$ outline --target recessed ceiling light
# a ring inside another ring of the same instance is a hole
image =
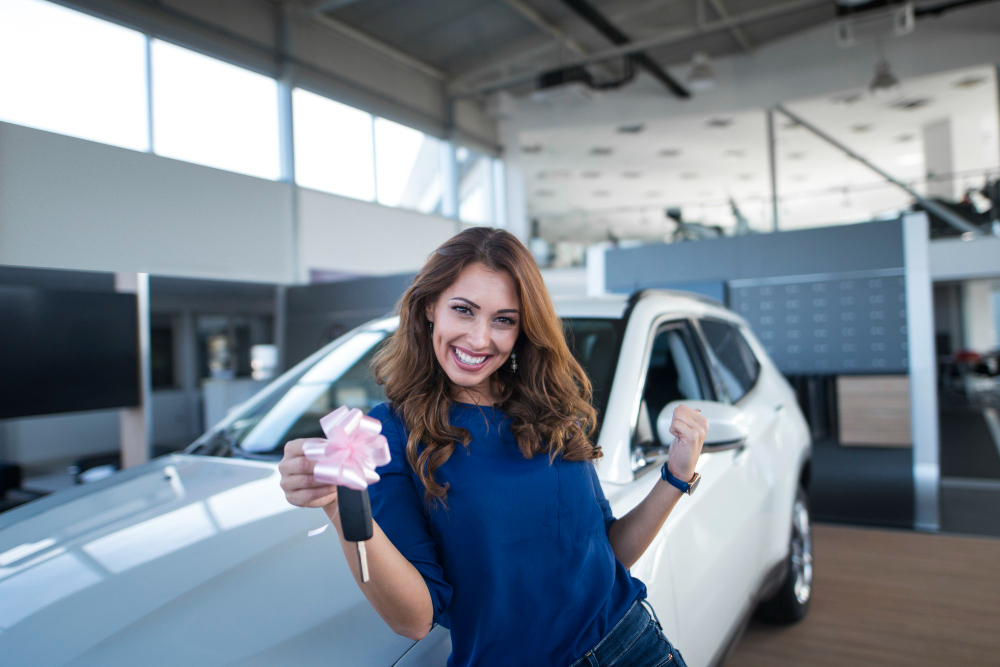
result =
[[[636,179],[642,176],[642,172],[632,171],[622,172],[622,177],[628,179]]]
[[[614,150],[612,147],[594,147],[590,149],[590,154],[596,156],[607,156],[613,154]]]
[[[922,97],[911,97],[909,98],[903,98],[896,100],[890,104],[891,108],[898,110],[906,111],[918,109],[931,105],[932,101],[930,98]]]
[[[686,180],[694,180],[700,177],[697,172],[685,172],[680,175],[681,179]]]
[[[662,191],[657,191],[653,190],[655,191],[646,191],[645,196],[653,198],[662,196]]]
[[[744,174],[739,174],[738,178],[742,181],[748,181],[753,179],[755,174],[751,173],[742,173]]]
[[[872,131],[875,125],[871,124],[860,123],[860,124],[851,125],[850,129],[852,132],[859,133],[866,133]]]
[[[581,173],[581,177],[589,179],[599,178],[601,175],[601,171],[586,171]]]
[[[567,170],[547,170],[539,172],[537,178],[541,180],[564,180],[572,177],[572,173]]]
[[[706,124],[708,127],[720,129],[727,128],[733,124],[733,118],[720,117],[716,117],[708,120]]]
[[[622,125],[617,128],[618,133],[625,134],[636,134],[641,133],[645,129],[645,125],[640,123],[641,124]]]
[[[596,197],[606,197],[610,195],[610,191],[606,190],[596,190],[592,192],[592,195]]]
[[[924,162],[924,156],[920,153],[907,153],[896,158],[896,164],[903,166],[911,166],[922,165]]]
[[[806,152],[792,152],[787,155],[788,160],[802,160],[806,156]]]
[[[898,143],[904,143],[912,141],[916,138],[915,134],[909,133],[911,134],[902,134],[895,137],[894,140]]]
[[[657,153],[661,157],[669,157],[667,158],[677,157],[681,155],[681,149],[669,148],[662,149]]]
[[[791,181],[796,182],[804,182],[808,180],[808,175],[804,174],[796,174],[791,177]]]
[[[539,142],[535,144],[527,145],[521,147],[521,152],[527,154],[539,154],[542,150],[542,146]]]
[[[986,81],[986,77],[972,75],[974,76],[968,76],[953,83],[951,87],[966,89],[976,87],[982,84]]]
[[[551,190],[538,190],[535,194],[539,197],[550,197],[554,196],[555,192]]]
[[[724,157],[728,159],[742,159],[745,155],[745,151],[737,149],[729,149],[731,150],[726,150],[723,154]]]

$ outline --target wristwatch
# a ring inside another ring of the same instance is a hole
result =
[[[688,495],[692,496],[700,481],[701,475],[696,472],[690,482],[684,482],[670,473],[666,462],[664,462],[661,468],[661,478]]]

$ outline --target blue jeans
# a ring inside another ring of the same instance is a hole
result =
[[[644,599],[637,599],[613,628],[590,650],[569,667],[687,667],[681,655],[663,635],[662,628],[651,605]]]

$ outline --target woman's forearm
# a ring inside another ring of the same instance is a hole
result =
[[[362,584],[356,543],[344,540],[337,504],[333,503],[322,508],[336,529],[349,567],[362,592],[376,611],[396,633],[415,640],[423,638],[430,630],[433,624],[433,606],[427,586],[420,573],[396,548],[373,519],[373,537],[365,542],[369,581]]]
[[[632,510],[612,523],[607,534],[616,558],[623,563],[626,569],[631,568],[651,543],[674,507],[683,494],[679,489],[660,479],[646,497]]]

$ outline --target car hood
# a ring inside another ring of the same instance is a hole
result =
[[[34,666],[77,665],[256,665],[292,664],[393,665],[415,642],[392,632],[363,596],[347,565],[334,529],[309,537],[309,531],[330,523],[321,509],[294,508],[285,501],[276,464],[177,454],[156,459],[95,483],[60,491],[0,515],[0,654],[5,664]]]

